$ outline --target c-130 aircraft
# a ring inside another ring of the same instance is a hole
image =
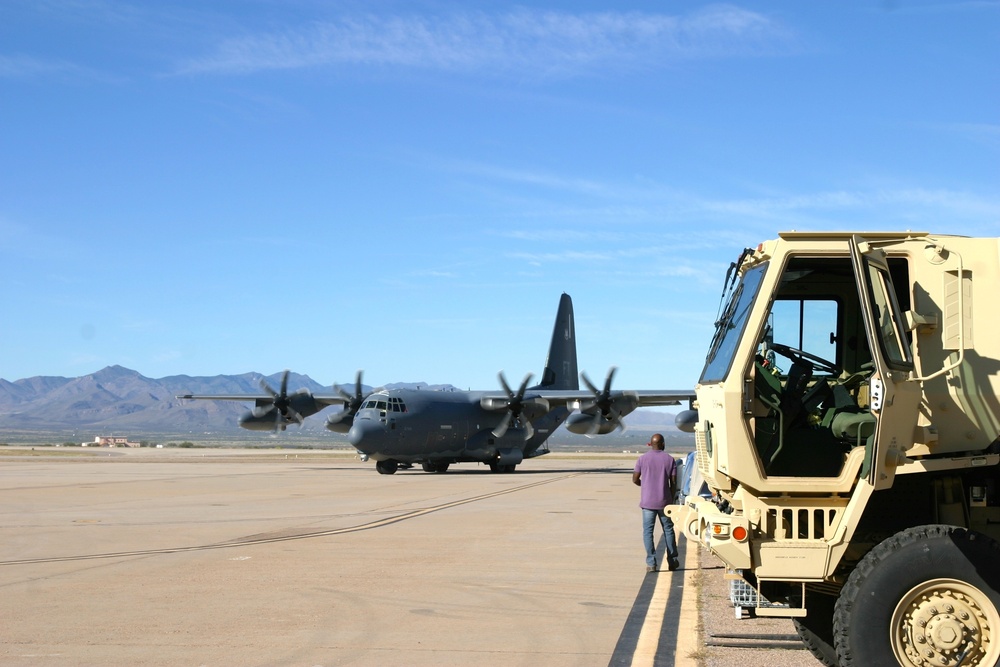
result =
[[[549,453],[545,441],[564,421],[569,432],[587,435],[607,434],[617,428],[625,429],[621,418],[640,406],[668,406],[695,399],[693,390],[612,390],[611,385],[616,368],[611,369],[602,388],[598,388],[583,374],[578,374],[588,389],[579,388],[573,307],[570,295],[562,294],[546,362],[540,383],[530,387],[530,373],[515,391],[509,386],[502,372],[498,376],[503,391],[439,391],[400,388],[375,390],[365,396],[358,372],[353,394],[334,384],[335,393],[287,392],[288,371],[284,375],[278,392],[261,380],[265,395],[179,395],[179,399],[255,401],[255,407],[238,420],[241,427],[251,430],[282,430],[331,405],[340,404],[344,409],[328,418],[326,427],[335,432],[346,433],[351,444],[365,457],[375,460],[377,472],[388,475],[418,462],[426,472],[445,473],[453,462],[479,462],[488,464],[492,472],[512,472],[523,460]]]

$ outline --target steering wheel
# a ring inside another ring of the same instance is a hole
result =
[[[833,363],[814,354],[778,343],[771,343],[769,346],[771,350],[797,363],[814,367],[823,372],[833,375],[839,375],[839,368]]]

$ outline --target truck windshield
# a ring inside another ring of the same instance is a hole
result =
[[[732,364],[733,358],[747,321],[750,310],[756,298],[768,264],[764,262],[746,271],[739,282],[732,291],[728,302],[716,324],[716,329],[701,378],[700,383],[712,383],[724,380]]]

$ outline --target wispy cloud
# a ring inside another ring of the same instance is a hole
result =
[[[714,197],[647,179],[611,180],[525,168],[509,167],[463,161],[438,160],[438,167],[468,178],[501,185],[530,186],[534,192],[518,201],[521,222],[528,218],[524,213],[526,207],[548,220],[573,220],[577,223],[613,225],[605,230],[608,234],[620,235],[622,225],[650,225],[728,223],[743,225],[756,223],[769,228],[813,229],[863,226],[884,228],[888,226],[917,225],[931,230],[940,229],[940,220],[949,220],[977,229],[989,229],[1000,224],[1000,200],[993,191],[960,190],[907,185],[856,187],[831,190],[792,193],[778,192],[761,196]],[[542,236],[531,228],[505,229],[498,233],[509,238],[531,240],[569,240],[583,233],[591,237],[601,230],[577,227],[562,230],[547,228]],[[565,194],[587,202],[577,207],[566,203]],[[995,131],[994,125],[976,126],[983,135]]]
[[[656,67],[676,60],[774,53],[788,49],[795,39],[791,29],[764,15],[730,5],[717,5],[683,16],[631,12],[576,13],[520,9],[503,14],[471,12],[441,16],[387,16],[368,14],[224,40],[213,53],[184,62],[179,70],[186,73],[249,73],[259,71],[337,65],[375,65],[465,72],[489,70],[543,76],[575,74],[592,67],[616,64],[631,67]]]
[[[422,270],[413,271],[410,275],[416,278],[429,278],[452,279],[457,278],[459,275],[452,271],[447,271],[432,269],[428,269]]]
[[[646,238],[626,237],[620,239],[615,247],[603,247],[591,250],[576,248],[570,248],[541,252],[511,252],[504,255],[507,259],[522,262],[534,267],[552,267],[558,265],[561,275],[569,275],[569,271],[580,270],[590,276],[600,275],[602,281],[633,283],[648,281],[674,280],[681,284],[697,284],[702,287],[715,285],[719,279],[720,267],[717,261],[706,261],[702,253],[692,255],[690,250],[672,245],[651,245],[643,242]],[[659,236],[661,243],[667,238],[662,232]]]
[[[703,221],[722,220],[776,224],[798,229],[836,227],[840,222],[881,226],[913,223],[936,229],[944,219],[976,226],[1000,225],[1000,201],[994,193],[903,185],[892,187],[857,187],[833,190],[795,193],[779,193],[756,197],[713,197],[647,180],[615,181],[564,175],[540,170],[509,168],[467,163],[442,163],[444,169],[453,169],[466,176],[495,182],[534,186],[537,191],[536,206],[548,201],[545,191],[552,193],[554,201],[561,201],[564,194],[589,197],[590,205],[580,210],[562,209],[563,217],[581,217],[594,221],[601,219],[638,224],[650,221]],[[988,134],[994,126],[982,126],[978,130]],[[546,211],[550,217],[559,213],[551,208]],[[621,202],[629,202],[627,209],[620,209]],[[524,236],[531,231],[519,231]]]
[[[995,147],[1000,145],[1000,125],[996,124],[980,123],[958,123],[947,126],[952,130],[975,141]]]
[[[572,192],[579,194],[609,195],[607,183],[590,179],[568,177],[542,170],[520,169],[467,161],[441,162],[442,167],[458,173],[521,185],[538,186],[542,188]]]
[[[881,212],[884,225],[889,221],[902,222],[912,220],[939,226],[941,220],[977,221],[981,223],[1000,223],[1000,200],[974,193],[944,189],[901,188],[888,190],[856,191],[834,191],[764,198],[703,201],[705,210],[713,213],[772,220],[794,220],[796,216],[806,215],[821,218],[846,213],[868,217]]]
[[[82,68],[67,62],[59,60],[47,60],[19,54],[20,55],[0,55],[0,78],[32,78],[43,75],[60,74],[69,74],[83,72]]]
[[[541,265],[551,263],[563,263],[568,262],[573,263],[582,262],[586,263],[614,261],[620,257],[620,252],[614,251],[581,251],[568,249],[550,252],[520,252],[508,253],[507,256],[514,259],[519,259],[535,265]]]
[[[1000,0],[974,0],[943,2],[935,0],[928,2],[908,2],[904,4],[895,0],[884,0],[879,9],[885,11],[903,13],[947,13],[992,10],[1000,10]]]
[[[40,58],[24,54],[4,55],[0,54],[0,80],[33,82],[39,80],[79,83],[101,82],[106,83],[117,83],[126,79],[121,75],[56,58]]]

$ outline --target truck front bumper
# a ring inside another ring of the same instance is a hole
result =
[[[746,519],[741,515],[722,513],[714,503],[700,498],[692,499],[685,505],[672,505],[665,508],[665,513],[683,532],[687,538],[706,546],[732,569],[751,569],[752,564],[750,539],[751,529]]]

